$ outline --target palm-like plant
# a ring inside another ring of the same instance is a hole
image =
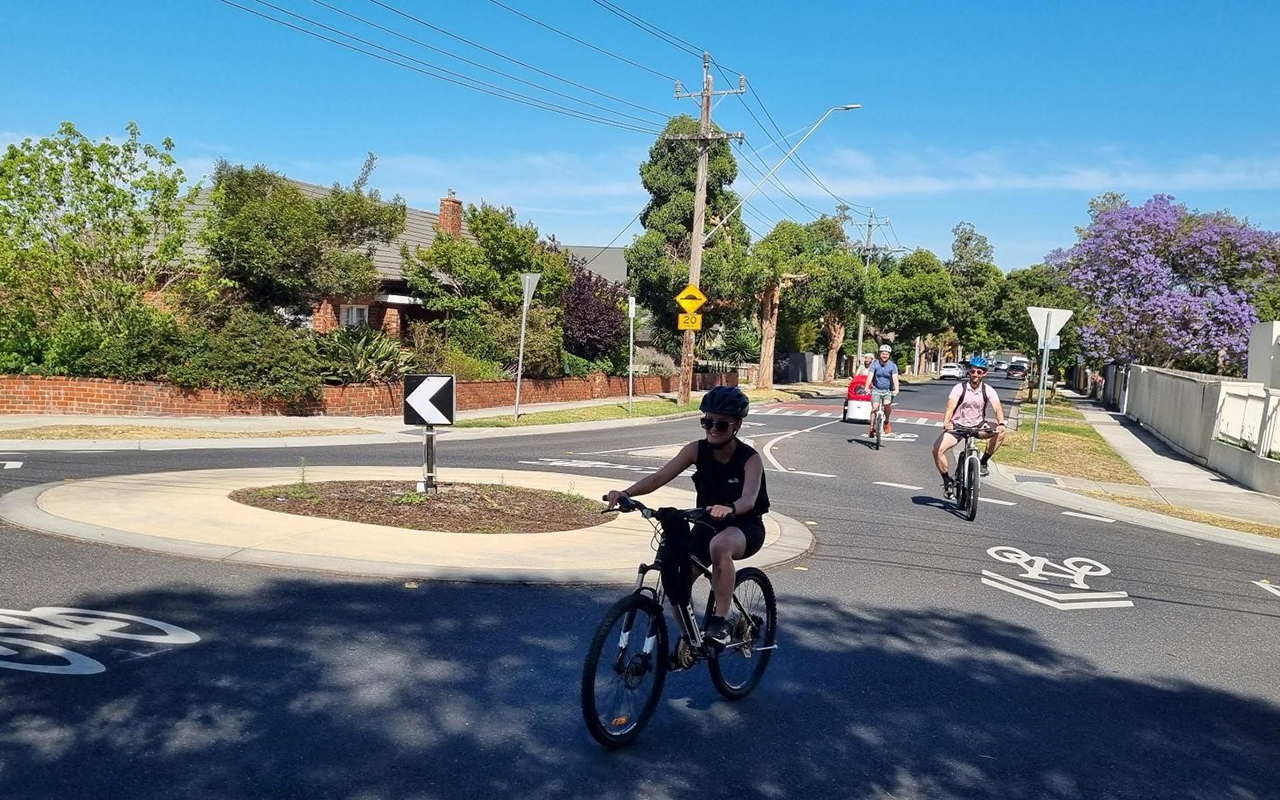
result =
[[[346,328],[318,337],[317,342],[323,365],[322,377],[326,382],[340,384],[374,382],[390,383],[398,380],[412,368],[413,353],[402,347],[398,341],[372,328],[362,326]]]

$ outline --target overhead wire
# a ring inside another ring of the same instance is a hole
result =
[[[617,242],[631,227],[640,218],[643,213],[643,209],[636,213],[631,219],[613,238],[613,239],[598,252],[584,263],[582,267],[586,268]]]
[[[661,72],[645,65],[579,38],[567,32],[557,28],[498,0],[488,0],[493,4],[498,6],[537,25],[560,35],[595,51],[674,83],[680,79]]]
[[[368,0],[373,4],[441,34],[502,59],[561,82],[603,97],[667,117],[670,116],[631,102],[543,69],[452,32],[430,22],[401,10],[381,0]]]
[[[695,56],[701,56],[705,51],[689,42],[648,22],[607,0],[592,0],[595,4],[607,10],[625,20],[634,26],[671,45]]]
[[[224,4],[290,29],[387,63],[485,94],[536,108],[595,123],[656,136],[659,131],[601,117],[532,97],[436,66],[395,50],[378,45],[318,23],[314,24],[371,47],[421,65],[415,66],[361,48],[277,18],[229,0],[218,0]],[[260,4],[270,6],[265,0],[253,0]]]
[[[331,4],[323,0],[311,0],[316,4],[378,30],[480,69],[569,100],[587,106],[646,124],[655,124],[650,120],[582,99],[570,94],[553,89],[456,54],[390,28]],[[664,119],[668,117],[661,112],[623,101],[632,106]]]

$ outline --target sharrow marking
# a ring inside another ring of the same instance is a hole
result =
[[[1089,520],[1110,523],[1116,522],[1116,519],[1075,512],[1065,511],[1061,514],[1068,516]]]

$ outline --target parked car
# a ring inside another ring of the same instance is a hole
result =
[[[852,379],[848,388],[846,401],[844,405],[842,418],[844,422],[850,422],[869,423],[871,411],[871,397],[869,387],[869,375],[859,375]]]
[[[1006,370],[1006,377],[1011,379],[1022,380],[1026,379],[1028,374],[1028,370],[1026,365],[1020,362],[1016,362],[1009,365]]]
[[[1001,371],[1005,371],[1009,366],[1009,362],[1005,360],[1000,360],[995,363],[995,370]]]
[[[965,377],[966,370],[957,363],[948,362],[943,364],[940,369],[939,378],[949,378],[959,380]]]

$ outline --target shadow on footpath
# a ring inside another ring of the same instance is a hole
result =
[[[108,670],[91,676],[40,675],[0,669],[0,778],[7,797],[565,797],[620,798],[697,796],[776,797],[1159,798],[1274,797],[1280,774],[1276,743],[1280,706],[1179,680],[1128,680],[1061,651],[1035,630],[979,614],[886,608],[846,611],[818,601],[783,598],[779,648],[757,693],[737,704],[720,700],[702,668],[669,676],[665,701],[637,746],[609,753],[589,740],[579,716],[578,681],[587,640],[616,590],[465,585],[340,582],[271,576],[250,593],[176,587],[142,593],[78,597],[78,607],[139,614],[188,628],[204,637],[200,643],[169,648],[141,642],[56,643],[100,660]]]

